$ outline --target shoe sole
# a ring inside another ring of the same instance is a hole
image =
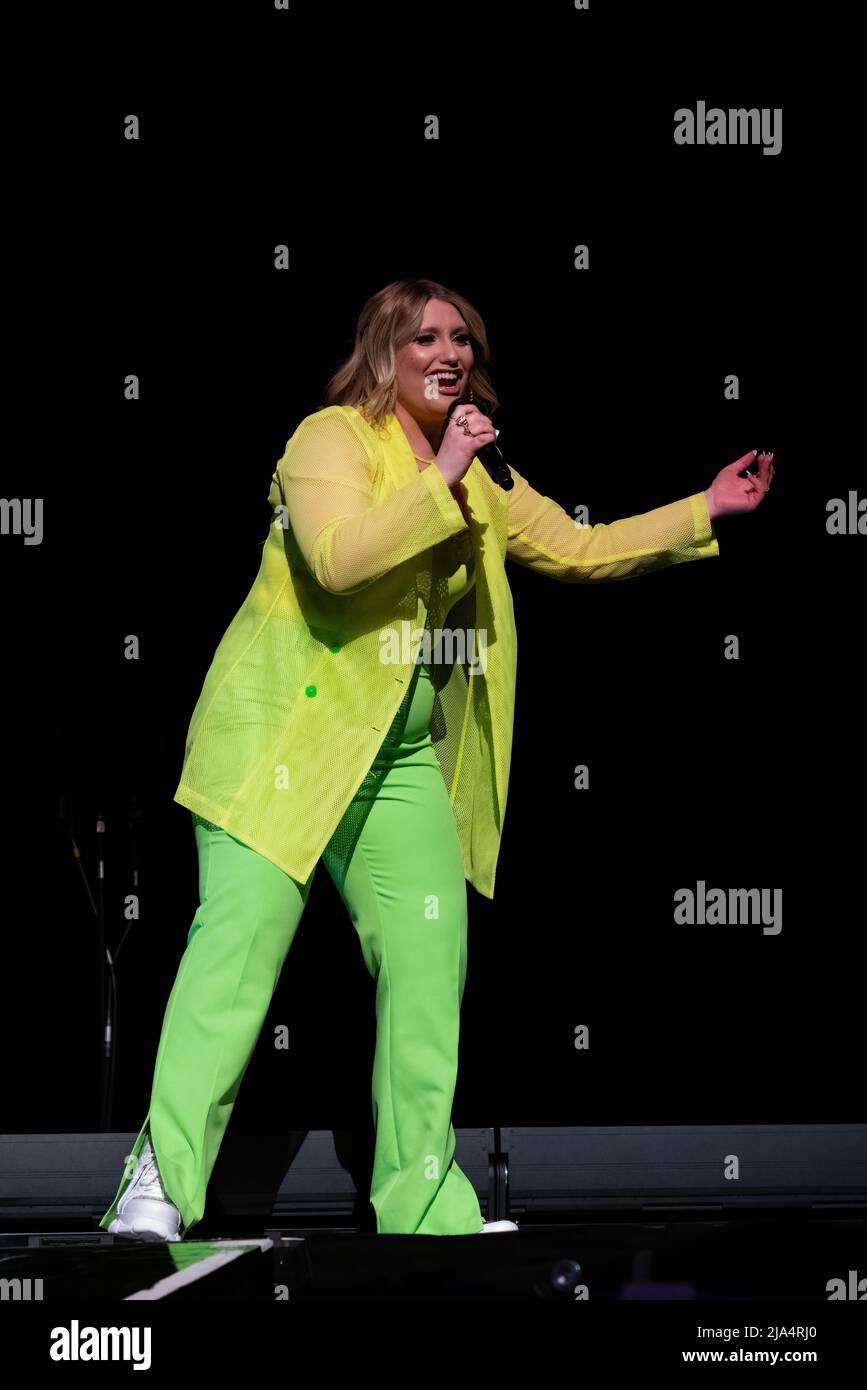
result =
[[[131,1228],[116,1220],[108,1226],[109,1233],[119,1236],[123,1236],[130,1239],[152,1243],[175,1243],[181,1241],[181,1236],[162,1233],[145,1228],[141,1229]]]

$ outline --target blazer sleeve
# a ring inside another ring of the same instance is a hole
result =
[[[719,549],[703,491],[636,516],[608,523],[580,526],[557,502],[533,489],[521,475],[511,468],[515,486],[508,493],[507,556],[516,562],[564,582],[587,582],[625,579],[690,560],[719,555]]]
[[[349,421],[336,410],[306,417],[289,441],[272,480],[272,504],[282,498],[297,545],[310,572],[323,588],[334,594],[349,594],[364,588],[407,559],[466,528],[466,520],[439,469],[430,465],[409,484],[376,501],[371,459]]]

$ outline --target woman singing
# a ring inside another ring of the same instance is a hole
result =
[[[511,491],[495,485],[475,453],[497,437],[489,415],[499,405],[486,370],[488,342],[482,317],[464,297],[429,279],[406,279],[380,289],[361,311],[353,353],[328,384],[325,407],[301,420],[271,478],[272,520],[253,587],[219,643],[190,723],[176,800],[193,814],[201,896],[166,1009],[148,1111],[103,1228],[147,1239],[180,1240],[202,1217],[208,1180],[321,857],[345,904],[376,987],[376,1048],[371,1091],[376,1139],[370,1198],[379,1232],[454,1235],[518,1228],[511,1222],[484,1223],[474,1187],[454,1161],[455,1135],[451,1119],[467,958],[467,882],[492,899],[510,767],[517,647],[506,558],[568,583],[623,579],[719,553],[713,518],[756,509],[773,478],[772,454],[760,454],[756,473],[741,477],[755,451],[724,467],[707,490],[624,520],[582,527],[513,469]]]

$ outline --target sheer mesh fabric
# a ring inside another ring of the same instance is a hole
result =
[[[297,880],[305,882],[359,789],[372,787],[371,770],[385,739],[399,737],[401,719],[409,709],[416,661],[403,642],[403,632],[438,627],[485,633],[485,670],[458,656],[430,663],[436,692],[430,736],[453,806],[468,878],[481,893],[492,898],[511,758],[517,644],[506,557],[563,582],[616,580],[719,553],[703,493],[615,522],[580,529],[554,500],[538,492],[512,467],[515,486],[508,494],[495,486],[477,460],[464,477],[469,524],[441,474],[433,464],[419,472],[406,435],[394,414],[376,429],[353,407],[330,406],[301,420],[272,476],[269,502],[274,510],[255,581],[216,649],[190,722],[176,801],[260,851]],[[340,843],[345,856],[353,836],[350,817]],[[398,639],[389,660],[381,659],[389,633]],[[461,557],[471,555],[471,577]]]

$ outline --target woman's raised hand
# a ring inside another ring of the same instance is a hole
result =
[[[470,403],[462,403],[455,407],[453,414],[444,432],[440,448],[436,455],[435,464],[450,487],[459,481],[469,469],[477,450],[487,444],[495,442],[497,433],[490,419],[481,413],[475,405]],[[470,431],[469,435],[465,434],[463,425],[457,422],[466,419],[466,428]]]
[[[768,491],[774,474],[772,462],[773,453],[760,453],[752,449],[745,455],[722,469],[705,492],[710,518],[754,511]],[[757,459],[758,471],[743,478],[737,476]]]

